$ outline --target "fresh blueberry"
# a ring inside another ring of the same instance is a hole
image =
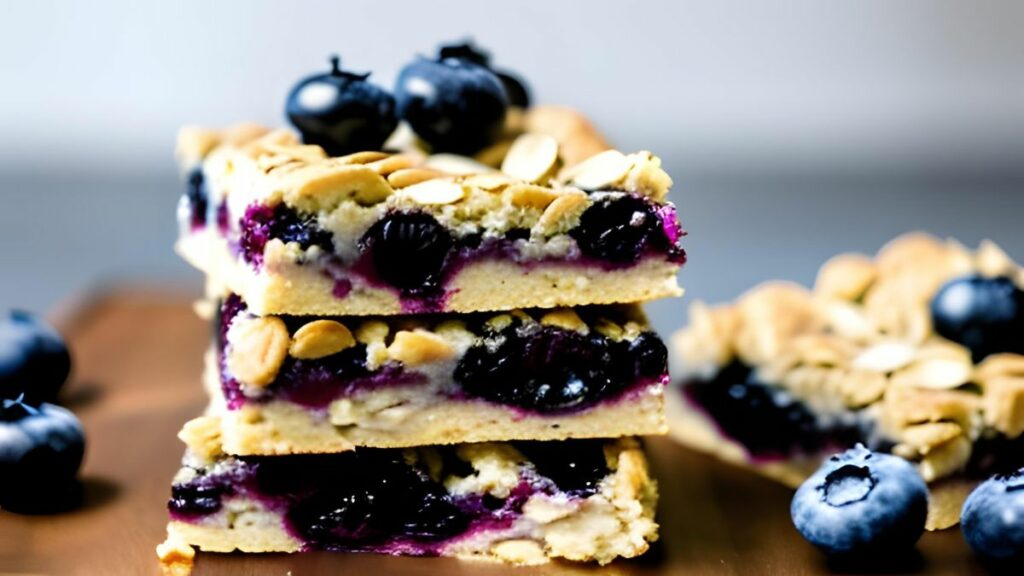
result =
[[[636,262],[646,249],[654,243],[663,242],[665,237],[660,220],[651,206],[643,199],[629,194],[616,198],[607,198],[596,201],[581,215],[579,225],[570,232],[583,253],[592,257],[616,263],[629,263]]]
[[[21,397],[15,400],[4,400],[0,408],[0,507],[26,511],[44,510],[61,505],[71,489],[77,485],[75,478],[84,454],[84,434],[78,419],[66,409],[50,404],[42,404],[36,407],[26,404]]]
[[[790,507],[795,528],[811,543],[828,554],[841,557],[851,557],[855,555],[901,552],[911,548],[923,533],[928,509],[928,489],[922,478],[910,463],[896,456],[872,452],[861,445],[831,457],[796,491]]]
[[[1024,562],[1024,468],[1012,474],[995,476],[979,485],[968,497],[963,507],[961,515],[961,527],[966,540],[973,550],[982,557],[996,561],[1018,563]]]
[[[331,60],[332,69],[329,73],[311,76],[303,80],[293,88],[287,99],[286,112],[289,119],[301,133],[306,143],[320,145],[329,155],[336,156],[366,150],[379,150],[397,126],[394,98],[387,91],[367,81],[369,74],[356,74],[340,70],[340,59],[335,55]]]
[[[376,273],[382,280],[399,289],[412,292],[429,292],[437,289],[442,279],[444,266],[454,242],[450,234],[432,215],[422,212],[392,212],[377,222],[368,230],[361,243],[364,250],[369,250]]]
[[[495,141],[501,134],[508,105],[508,99],[500,79],[489,69],[464,58],[448,58],[433,60],[419,57],[400,71],[395,92],[399,117],[407,121],[416,133],[431,146],[434,152],[448,152],[460,154],[471,154]]]
[[[11,311],[4,317],[0,315],[0,397],[12,398],[22,394],[32,404],[54,400],[68,377],[71,367],[71,359],[66,345],[56,330],[34,315],[19,311]]]
[[[438,57],[440,60],[451,58],[463,59],[492,70],[500,80],[505,90],[510,105],[514,107],[525,108],[529,107],[530,103],[529,91],[521,78],[512,72],[494,69],[491,65],[490,54],[469,41],[461,43],[444,45],[439,49]]]
[[[943,337],[963,345],[970,349],[976,362],[991,354],[1003,352],[1024,353],[1024,292],[1008,277],[987,278],[975,275],[953,279],[942,286],[931,302],[932,319],[936,332]]]

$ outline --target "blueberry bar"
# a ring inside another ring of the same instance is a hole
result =
[[[449,154],[428,155],[412,147],[400,152],[369,151],[329,158],[321,147],[301,144],[289,131],[242,126],[221,132],[193,129],[183,131],[178,146],[189,184],[177,211],[181,230],[177,251],[224,289],[241,295],[256,314],[379,315],[436,312],[466,312],[643,301],[682,294],[675,277],[686,256],[679,242],[683,234],[674,206],[665,199],[672,181],[649,152],[626,154],[608,149],[576,164],[566,164],[559,140],[542,132],[524,132],[509,145],[497,169],[473,159]]]
[[[655,481],[648,476],[646,460],[637,442],[629,438],[615,441],[579,440],[562,443],[488,443],[406,449],[366,449],[340,454],[250,457],[229,457],[217,451],[215,439],[191,446],[173,483],[167,541],[157,549],[167,573],[189,573],[196,549],[211,552],[299,552],[315,550],[383,553],[392,555],[449,556],[497,560],[517,564],[542,564],[553,558],[602,563],[643,554],[658,535],[653,515],[657,494]]]
[[[667,380],[667,349],[635,305],[411,317],[297,317],[253,315],[234,294],[225,300],[220,310],[217,344],[207,360],[207,386],[214,398],[212,412],[220,416],[224,445],[227,453],[244,455],[347,451],[359,446],[384,448],[504,440],[557,440],[577,437],[610,437],[664,433],[663,390]]]
[[[691,309],[690,326],[674,336],[673,346],[687,368],[679,390],[669,395],[669,419],[673,435],[686,443],[753,467],[794,487],[816,468],[824,455],[861,442],[875,450],[892,453],[911,460],[931,486],[930,529],[956,525],[963,500],[978,479],[1024,466],[1024,273],[1000,248],[986,240],[976,251],[923,234],[908,234],[889,243],[874,258],[853,254],[838,255],[821,267],[813,291],[788,283],[769,283],[751,290],[732,305],[710,308],[698,303]]]

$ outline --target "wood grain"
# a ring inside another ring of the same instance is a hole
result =
[[[159,573],[153,549],[163,536],[170,479],[177,469],[182,447],[175,435],[181,424],[201,411],[205,401],[199,381],[202,353],[209,335],[208,327],[193,315],[186,295],[125,288],[84,303],[60,322],[77,360],[74,378],[62,400],[81,417],[87,432],[87,456],[82,475],[86,491],[86,504],[76,511],[52,516],[24,516],[0,511],[0,574],[149,575]],[[643,559],[616,563],[602,569],[562,565],[525,569],[444,559],[395,558],[369,555],[317,553],[298,555],[199,555],[195,575],[278,575],[313,576],[331,574],[423,575],[438,574],[571,574],[656,575],[767,574],[790,575],[867,571],[878,573],[949,574],[985,573],[969,553],[958,530],[925,535],[915,556],[878,565],[858,568],[831,566],[796,534],[788,518],[789,490],[658,438],[647,441],[655,474],[660,479],[662,539]]]

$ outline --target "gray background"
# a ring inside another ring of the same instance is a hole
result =
[[[810,283],[819,263],[838,250],[874,251],[887,239],[908,229],[924,229],[972,244],[990,236],[1019,258],[1024,251],[1024,3],[925,1],[790,2],[464,1],[347,2],[295,1],[56,2],[37,1],[0,4],[0,305],[44,310],[67,296],[104,283],[129,279],[183,286],[198,293],[199,277],[173,256],[173,210],[180,188],[172,158],[174,131],[183,123],[225,124],[247,118],[280,125],[284,96],[295,79],[325,67],[325,55],[337,51],[352,69],[374,71],[373,79],[390,88],[397,70],[416,52],[430,53],[437,42],[471,35],[493,51],[497,62],[526,76],[538,101],[573,105],[589,114],[620,149],[650,149],[661,155],[677,183],[673,195],[688,231],[691,260],[682,274],[690,299],[730,299],[757,281],[779,277]],[[655,304],[655,324],[664,331],[684,322],[682,301]]]

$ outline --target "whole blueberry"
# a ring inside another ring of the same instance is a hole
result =
[[[331,59],[332,69],[328,73],[314,75],[304,79],[292,89],[287,99],[286,112],[289,119],[301,133],[306,143],[320,145],[329,155],[336,156],[366,150],[379,150],[397,126],[394,97],[386,91],[367,81],[369,74],[356,74],[340,70],[340,59],[336,56]]]
[[[491,70],[465,58],[447,58],[436,60],[419,57],[401,70],[395,91],[398,115],[408,123],[416,133],[432,147],[434,152],[448,152],[460,154],[472,154],[496,140],[501,134],[508,105],[508,98],[500,80]]]
[[[998,561],[1024,562],[1024,468],[1012,474],[995,476],[979,485],[966,500],[961,513],[961,527],[966,540],[973,550],[982,557]]]
[[[20,311],[12,311],[0,319],[0,397],[12,398],[23,394],[28,402],[35,403],[53,400],[67,379],[71,368],[70,354],[63,340],[56,330],[34,315]]]
[[[898,552],[912,547],[924,531],[928,505],[928,489],[922,478],[910,463],[898,457],[873,452],[860,445],[845,452],[831,457],[796,491],[790,507],[794,525],[803,537],[827,554],[844,557],[865,554]]]
[[[439,59],[454,58],[460,58],[488,68],[494,72],[501,82],[508,98],[509,104],[514,107],[527,108],[530,104],[530,95],[525,83],[518,75],[506,70],[498,70],[491,66],[490,54],[471,42],[467,41],[460,43],[442,45],[438,53]]]
[[[448,254],[454,243],[449,232],[432,216],[424,212],[394,212],[385,216],[371,227],[361,241],[364,250],[369,250],[375,270],[382,279],[396,288],[413,292],[431,291],[439,286]]]
[[[22,508],[36,504],[49,506],[62,497],[69,486],[73,484],[84,454],[84,433],[78,420],[69,410],[50,404],[32,407],[19,398],[15,400],[4,400],[0,406],[0,507]]]
[[[970,349],[976,362],[991,354],[1005,352],[1024,353],[1024,292],[1008,277],[989,278],[975,275],[953,279],[942,286],[931,302],[932,320],[937,333]]]

